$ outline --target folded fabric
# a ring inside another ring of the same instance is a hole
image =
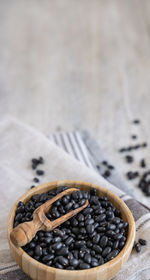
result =
[[[31,158],[42,155],[45,159],[45,176],[42,178],[41,183],[58,180],[69,179],[83,180],[103,186],[120,196],[127,204],[130,208],[135,218],[137,233],[137,240],[140,236],[148,241],[148,246],[145,246],[139,255],[135,252],[132,253],[127,263],[114,279],[132,279],[136,274],[136,279],[149,279],[140,277],[146,277],[150,271],[150,212],[144,207],[127,195],[121,190],[117,188],[112,184],[104,179],[96,170],[96,162],[92,153],[88,146],[88,142],[91,138],[87,136],[87,133],[74,133],[74,137],[68,134],[64,134],[63,137],[54,135],[55,142],[59,142],[60,146],[64,148],[70,155],[57,146],[45,136],[41,133],[30,127],[8,117],[0,122],[0,171],[1,179],[0,183],[1,191],[0,203],[1,203],[0,215],[1,219],[0,236],[0,279],[30,279],[20,271],[10,255],[9,247],[7,241],[7,236],[6,231],[8,214],[12,205],[20,195],[22,195],[32,184],[32,179],[34,176],[34,172],[31,168],[30,163]],[[123,182],[118,184],[125,189],[125,185],[122,179],[119,179]],[[100,149],[97,149],[97,153],[99,153]],[[63,138],[63,142],[59,140]],[[78,162],[74,157],[78,158]],[[114,169],[114,177],[116,172]]]

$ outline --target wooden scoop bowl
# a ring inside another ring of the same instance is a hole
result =
[[[33,220],[29,222],[25,222],[20,224],[16,227],[14,228],[10,234],[11,241],[16,245],[21,247],[25,245],[31,241],[39,230],[50,231],[54,229],[84,209],[88,204],[88,200],[86,200],[85,204],[77,209],[73,210],[66,214],[58,218],[53,221],[51,221],[46,217],[46,213],[48,213],[53,203],[64,196],[73,193],[71,192],[79,191],[79,189],[75,188],[70,188],[60,193],[56,196],[43,204],[36,209],[33,214]]]

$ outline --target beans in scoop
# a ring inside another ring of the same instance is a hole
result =
[[[75,216],[50,232],[38,231],[33,240],[23,247],[24,251],[36,260],[46,265],[60,269],[75,270],[90,269],[106,263],[116,257],[125,245],[127,237],[128,227],[128,223],[122,220],[120,211],[109,201],[107,197],[98,196],[95,188],[91,188],[90,192],[77,190],[79,191],[74,192],[70,195],[67,195],[56,201],[47,215],[50,220],[54,220],[75,209],[83,205],[88,198],[89,203],[88,206]],[[68,188],[65,186],[61,186],[57,188],[41,194],[34,194],[26,204],[20,201],[17,208],[14,223],[14,227],[23,222],[32,220],[34,210],[41,205],[61,192]]]

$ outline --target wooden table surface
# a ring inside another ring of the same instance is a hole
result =
[[[116,165],[125,173],[128,169],[121,154],[116,151],[121,147],[134,141],[130,138],[132,134],[137,134],[139,138],[136,142],[149,141],[150,133],[149,127],[150,117],[150,0],[113,0],[109,1],[103,0],[29,0],[1,0],[0,6],[0,117],[10,114],[48,134],[57,130],[90,129],[108,152]],[[150,148],[137,152],[139,159],[143,157],[150,163]],[[141,124],[136,126],[131,123],[134,118],[140,118]],[[138,167],[139,162],[135,162],[134,168]]]

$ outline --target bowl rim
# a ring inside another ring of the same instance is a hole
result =
[[[90,274],[98,272],[98,270],[105,270],[108,265],[109,265],[109,270],[115,263],[119,262],[120,258],[123,258],[127,250],[130,250],[131,244],[133,247],[133,245],[135,238],[135,222],[132,214],[130,210],[123,200],[118,196],[114,193],[108,189],[92,183],[84,181],[72,180],[56,180],[58,181],[49,182],[42,184],[39,185],[34,188],[29,190],[22,195],[18,199],[14,204],[11,209],[8,217],[7,228],[7,236],[10,248],[12,246],[18,254],[27,258],[34,264],[37,265],[39,269],[45,270],[48,272],[59,273],[63,274],[64,273],[70,274],[70,276],[74,274],[78,274],[85,273],[85,271],[87,271],[89,275]],[[125,245],[118,255],[116,257],[102,265],[95,267],[87,269],[77,270],[72,270],[60,269],[49,266],[38,261],[33,258],[24,251],[21,247],[17,247],[17,246],[13,244],[10,238],[10,232],[12,231],[13,227],[13,221],[15,214],[16,209],[19,201],[25,201],[26,198],[30,199],[31,196],[38,193],[43,193],[38,191],[40,191],[43,189],[43,192],[47,192],[49,190],[45,190],[46,187],[50,187],[51,189],[59,186],[67,185],[68,183],[68,187],[72,187],[72,184],[76,184],[76,187],[79,187],[81,185],[88,187],[99,189],[103,192],[108,193],[112,197],[122,206],[125,211],[126,217],[128,221],[129,226],[128,227],[129,230],[127,238]]]

